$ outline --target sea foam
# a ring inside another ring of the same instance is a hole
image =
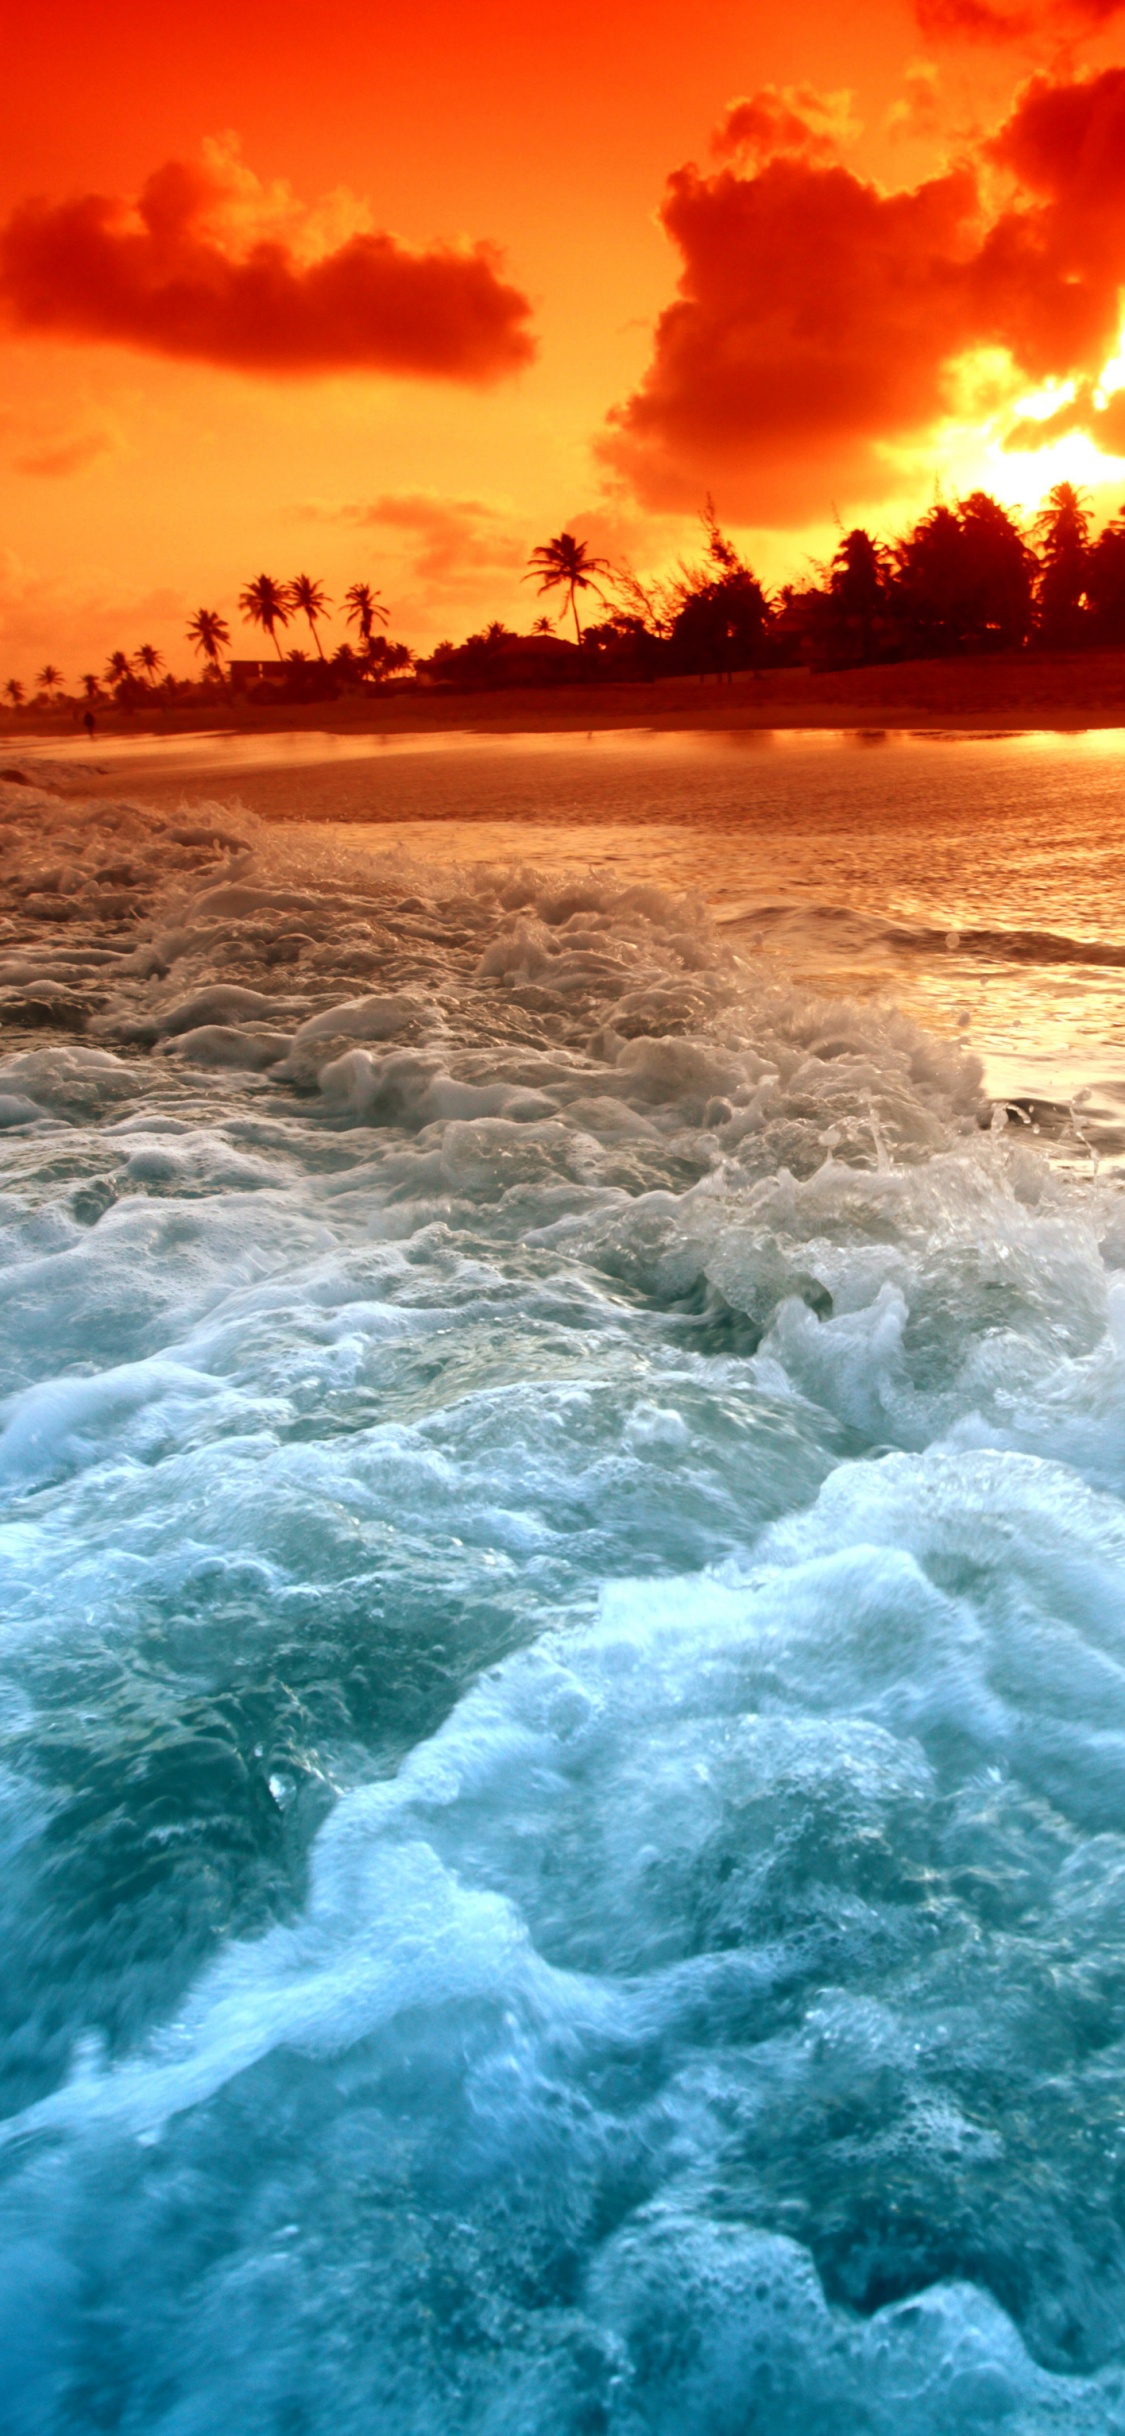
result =
[[[2,1774],[1,2424],[22,2436],[370,2430],[465,2436],[745,2436],[1125,2429],[1125,1392],[1125,1219],[1118,1185],[1061,1169],[985,1100],[974,1061],[886,1007],[823,1003],[717,937],[699,906],[597,877],[424,867],[259,835],[240,814],[111,807],[9,787],[1,970],[12,1043],[0,1064]]]

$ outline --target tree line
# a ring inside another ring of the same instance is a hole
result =
[[[627,568],[614,568],[566,532],[533,553],[527,574],[564,593],[561,619],[573,614],[575,644],[591,672],[618,679],[675,674],[728,675],[740,670],[803,665],[826,670],[881,662],[1005,651],[1125,646],[1125,505],[1094,538],[1088,501],[1073,485],[1056,485],[1027,529],[985,491],[933,506],[900,537],[885,543],[861,526],[844,533],[830,562],[769,594],[723,529],[710,499],[702,512],[703,552],[663,582],[646,586]],[[527,658],[528,639],[495,622],[460,645],[441,644],[425,666],[445,682],[483,685],[505,681],[503,670]],[[582,628],[577,601],[590,593],[599,611]]]
[[[736,671],[802,665],[825,669],[955,655],[1125,646],[1125,505],[1094,536],[1088,500],[1074,485],[1057,484],[1026,528],[985,491],[933,506],[899,538],[883,542],[862,526],[843,533],[832,560],[769,594],[723,529],[710,499],[702,512],[703,554],[653,585],[598,555],[567,531],[534,548],[524,578],[559,599],[555,620],[541,613],[523,636],[496,620],[458,644],[444,640],[424,659],[387,637],[388,611],[378,590],[364,580],[348,586],[342,603],[351,637],[326,654],[320,631],[332,605],[322,582],[304,573],[285,583],[261,573],[240,594],[241,617],[270,643],[277,656],[277,675],[248,689],[263,699],[322,699],[408,676],[456,689],[586,679],[652,679],[665,674],[729,676]],[[77,707],[110,696],[128,710],[161,693],[167,700],[195,695],[167,674],[162,653],[148,643],[131,653],[113,651],[102,675],[84,674]],[[230,684],[230,628],[219,611],[200,607],[186,626],[206,692]],[[37,704],[66,702],[61,671],[49,662],[37,675]],[[307,628],[314,652],[281,643],[297,620]],[[4,689],[13,708],[24,704],[26,690],[13,678]],[[573,642],[556,631],[571,622]]]
[[[325,653],[319,630],[332,605],[323,583],[303,573],[285,583],[264,573],[247,584],[238,598],[243,620],[266,636],[277,653],[279,680],[267,689],[270,697],[325,699],[362,684],[380,683],[415,666],[410,650],[376,630],[387,623],[389,614],[378,590],[365,580],[353,583],[344,594],[346,624],[355,629],[355,642],[344,641],[329,655]],[[34,706],[65,706],[69,700],[92,715],[97,704],[111,698],[122,709],[133,710],[158,697],[168,703],[193,696],[198,688],[181,683],[168,672],[163,653],[147,642],[131,653],[118,649],[111,652],[102,673],[85,672],[77,698],[65,695],[63,672],[49,661],[36,675]],[[202,688],[212,692],[231,683],[231,632],[228,622],[218,610],[201,607],[189,619],[185,633],[201,664]],[[281,637],[298,617],[305,619],[315,648],[315,660],[298,646],[283,652]],[[27,689],[11,678],[4,687],[5,698],[17,710],[27,702]]]

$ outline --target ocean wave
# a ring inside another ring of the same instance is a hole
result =
[[[895,954],[930,959],[952,955],[994,963],[1049,968],[1060,964],[1112,969],[1125,965],[1125,943],[1099,937],[1080,937],[1028,926],[987,926],[966,923],[954,928],[866,915],[849,906],[803,902],[741,907],[721,920],[724,931],[734,936],[749,934],[757,945],[790,946],[798,939],[839,955],[882,948]]]
[[[1113,1179],[1075,1178],[984,1096],[976,1060],[885,1006],[826,1001],[686,900],[586,873],[450,870],[264,832],[229,808],[111,808],[14,785],[4,794],[0,972],[13,1042],[0,1064],[3,1674],[0,1681],[2,2425],[54,2436],[101,2424],[166,2436],[344,2430],[804,2436],[833,2422],[906,2436],[1125,2429],[1125,2244],[1119,2077],[1125,2029],[1125,1204]]]

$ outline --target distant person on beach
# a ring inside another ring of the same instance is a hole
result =
[[[88,739],[92,742],[95,734],[95,719],[91,708],[87,708],[83,718],[82,724]]]

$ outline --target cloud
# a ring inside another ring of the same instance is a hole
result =
[[[495,568],[522,567],[526,560],[526,544],[511,534],[500,511],[479,500],[449,498],[427,493],[387,494],[344,513],[350,520],[368,527],[400,532],[413,543],[412,572],[419,581],[445,583],[484,566]]]
[[[1059,81],[1038,73],[1024,86],[1011,117],[985,145],[985,152],[1032,194],[1048,201],[1066,216],[1068,229],[1086,251],[1097,226],[1109,227],[1118,246],[1125,228],[1125,68],[1112,67],[1097,75]]]
[[[915,16],[925,38],[950,42],[966,41],[998,45],[1039,40],[1065,40],[1080,34],[1095,32],[1109,23],[1125,6],[1125,0],[1024,0],[1008,6],[994,5],[994,0],[915,0]]]
[[[1085,379],[1052,413],[1024,416],[1011,425],[1003,439],[1004,450],[1011,453],[1035,453],[1077,432],[1093,439],[1102,457],[1125,459],[1125,388],[1106,394],[1096,382]]]
[[[762,159],[784,155],[812,160],[833,158],[841,145],[854,139],[859,129],[851,114],[851,94],[845,91],[823,94],[808,85],[779,87],[768,83],[750,96],[738,97],[729,103],[711,138],[711,148],[718,159]]]
[[[1005,9],[991,5],[991,0],[915,0],[915,14],[920,30],[927,39],[938,41],[962,40],[995,43],[1026,39],[1033,30],[1037,14],[1042,17],[1043,11],[1024,7]]]
[[[1006,351],[1015,390],[1030,380],[1095,378],[1117,341],[1119,287],[1125,274],[1125,69],[1061,83],[1036,77],[1020,96],[1011,117],[977,157],[913,187],[888,194],[841,167],[782,154],[745,175],[726,169],[708,178],[690,163],[670,178],[660,217],[683,259],[678,298],[658,319],[651,363],[637,391],[612,413],[601,453],[647,504],[685,506],[713,487],[726,514],[771,525],[823,512],[838,495],[870,502],[888,495],[898,479],[892,450],[917,446],[954,402],[959,362],[986,348]]]
[[[172,586],[144,587],[122,594],[107,576],[99,580],[68,569],[41,570],[28,565],[17,553],[0,547],[0,679],[15,674],[27,681],[47,656],[61,666],[71,687],[83,670],[100,670],[112,648],[134,648],[143,640],[152,640],[180,667],[189,662],[183,631],[193,603]]]
[[[652,507],[689,506],[713,486],[726,513],[777,524],[825,508],[835,493],[879,497],[891,480],[879,443],[919,429],[939,412],[944,355],[968,343],[971,318],[961,297],[960,259],[971,249],[978,190],[971,172],[961,171],[887,197],[846,170],[782,158],[745,177],[727,171],[706,179],[691,164],[671,178],[660,217],[684,258],[679,297],[658,320],[652,362],[638,391],[612,415],[603,453]]]
[[[377,571],[394,593],[394,619],[441,619],[462,602],[477,598],[483,574],[518,582],[529,558],[525,532],[515,530],[505,512],[483,499],[454,499],[428,489],[384,493],[374,499],[348,499],[342,504],[306,501],[296,513],[320,524],[333,524],[377,535]]]
[[[884,126],[892,138],[931,140],[936,136],[939,126],[939,80],[937,68],[928,61],[916,61],[907,66],[903,76],[904,94],[887,110]]]
[[[0,230],[0,303],[15,329],[78,343],[111,343],[257,375],[312,376],[349,370],[483,383],[515,370],[532,358],[528,299],[502,279],[496,250],[485,244],[412,250],[388,232],[355,226],[355,198],[331,198],[332,210],[304,214],[287,187],[262,188],[229,147],[212,145],[200,166],[172,160],[150,176],[136,202],[94,193],[60,203],[25,199]]]
[[[37,477],[64,478],[82,470],[98,458],[112,451],[114,443],[106,432],[94,431],[38,444],[15,456],[11,462],[17,471]]]

